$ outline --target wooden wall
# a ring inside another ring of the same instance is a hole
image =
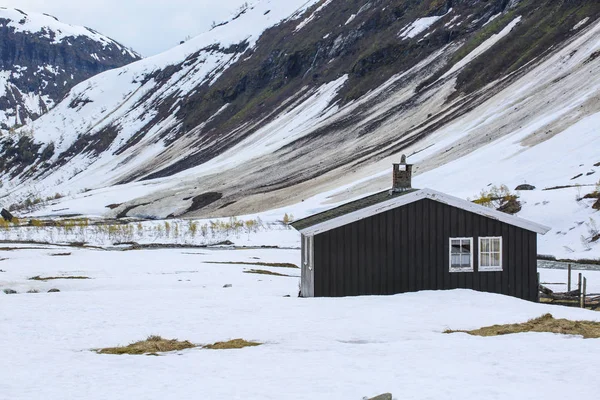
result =
[[[508,295],[533,301],[537,300],[538,291],[537,274],[537,234],[517,227],[432,200],[424,199],[356,222],[318,235],[314,237],[314,296],[321,297],[392,294],[425,290],[436,290],[465,288]],[[503,272],[478,272],[478,237],[501,236],[503,240]],[[473,237],[473,260],[475,272],[449,272],[449,237]]]

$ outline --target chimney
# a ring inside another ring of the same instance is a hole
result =
[[[407,164],[405,155],[402,155],[400,164],[393,164],[393,183],[391,192],[396,193],[412,189],[411,183],[412,177],[412,164]]]

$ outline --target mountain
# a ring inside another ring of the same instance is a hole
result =
[[[298,217],[390,186],[389,166],[405,152],[416,165],[415,187],[429,187],[465,198],[476,196],[491,186],[533,184],[538,190],[520,193],[523,207],[519,215],[553,226],[541,249],[552,254],[572,253],[583,257],[587,255],[590,218],[598,218],[590,199],[582,199],[598,182],[600,107],[600,3],[589,0],[315,0],[261,1],[245,5],[227,22],[167,52],[98,75],[78,85],[48,113],[2,141],[0,168],[7,204],[62,193],[65,198],[38,211],[45,214],[74,213],[124,217],[213,217],[293,210]]]
[[[140,56],[111,39],[91,29],[62,23],[52,16],[25,12],[17,9],[0,8],[0,128],[5,129],[26,124],[39,117],[50,109],[66,95],[73,86],[99,73],[128,64],[141,58]]]

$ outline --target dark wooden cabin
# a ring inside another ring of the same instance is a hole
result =
[[[411,188],[412,166],[403,158],[402,164],[394,164],[393,188],[295,222],[291,225],[302,234],[302,260],[301,297],[328,297],[370,295],[387,295],[425,290],[470,289],[507,295],[533,301],[538,299],[537,260],[537,234],[545,234],[550,228],[429,189],[416,190]]]

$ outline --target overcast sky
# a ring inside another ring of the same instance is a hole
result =
[[[63,22],[90,27],[114,39],[146,56],[157,54],[176,45],[188,36],[194,36],[209,29],[212,22],[227,19],[245,0],[82,0],[0,0],[0,6],[19,8],[25,11],[51,14]]]

